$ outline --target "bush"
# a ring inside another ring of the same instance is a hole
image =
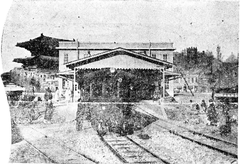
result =
[[[27,94],[23,95],[23,96],[21,100],[22,101],[33,101],[35,97],[35,95],[30,94]]]
[[[37,120],[42,115],[44,115],[45,107],[45,105],[41,102],[33,102],[25,101],[20,103],[17,109],[15,108],[10,108],[10,109],[11,116],[17,124],[25,124],[32,123],[32,121]]]
[[[123,134],[124,133],[129,134],[133,133],[134,130],[139,130],[144,127],[157,120],[157,119],[143,114],[135,111],[133,106],[122,104],[80,104],[78,107],[81,111],[85,113],[85,118],[91,121],[91,124],[93,128],[97,131],[99,131],[99,127],[100,123],[102,127],[100,131],[104,131],[103,134],[107,132],[111,132]]]
[[[11,127],[12,139],[11,143],[14,144],[19,142],[23,140],[23,137],[21,136],[19,128],[18,128],[16,123],[15,123],[13,119],[11,119]]]

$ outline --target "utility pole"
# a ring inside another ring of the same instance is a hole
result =
[[[149,40],[149,56],[151,56],[151,42]]]
[[[189,86],[187,81],[183,75],[183,74],[180,69],[177,68],[177,70],[181,75],[185,82],[188,88],[192,95],[193,97],[194,95],[190,87]]]

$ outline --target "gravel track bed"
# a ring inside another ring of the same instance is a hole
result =
[[[151,125],[150,127],[146,128],[142,133],[147,134],[152,137],[151,138],[147,140],[143,140],[138,137],[139,136],[135,135],[128,136],[132,139],[143,146],[162,158],[169,162],[173,164],[181,164],[204,163],[219,164],[223,163],[224,164],[229,164],[236,159],[229,157],[217,152],[192,142],[181,138],[165,130],[161,130],[156,128]]]
[[[155,126],[160,125],[159,127],[167,127],[167,129],[170,129],[175,132],[179,133],[179,134],[188,138],[194,139],[196,141],[206,144],[210,146],[215,147],[228,152],[237,155],[237,152],[238,148],[232,145],[227,144],[223,142],[214,140],[203,136],[198,135],[188,131],[187,129],[176,126],[178,125],[173,125],[167,122],[160,120],[159,120]]]

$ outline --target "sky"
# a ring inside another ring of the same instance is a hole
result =
[[[41,33],[48,36],[65,39],[78,39],[79,41],[102,42],[173,42],[177,52],[179,52],[188,47],[197,47],[199,51],[212,51],[215,56],[217,45],[220,45],[222,54],[225,59],[233,53],[236,55],[239,51],[239,5],[238,1],[204,1],[195,0],[161,1],[150,0],[128,1],[92,0],[88,1],[72,0],[13,0],[4,22],[1,52],[3,72],[8,71],[21,64],[11,62],[15,58],[20,58],[30,56],[30,52],[22,48],[16,47],[17,42],[23,42],[40,36]]]

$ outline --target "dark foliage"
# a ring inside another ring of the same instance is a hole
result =
[[[205,91],[207,89],[209,92],[210,90],[214,93],[218,88],[229,88],[236,87],[238,84],[238,69],[237,71],[238,62],[232,63],[223,62],[219,59],[214,58],[212,52],[204,52],[206,51],[198,52],[196,47],[190,47],[180,53],[176,53],[174,57],[174,64],[177,65],[177,70],[181,70],[181,72],[197,72],[199,76],[198,79],[199,86],[199,90],[201,90]]]
[[[107,132],[111,132],[118,133],[122,135],[128,134],[132,134],[134,131],[139,130],[153,122],[157,120],[157,119],[135,111],[134,106],[125,104],[94,104],[96,105],[90,104],[81,104],[77,107],[83,112],[79,115],[84,118],[91,121],[91,123],[94,129],[100,133],[98,134],[106,134]]]
[[[84,98],[89,97],[90,91],[90,84],[92,83],[93,96],[91,100],[83,100],[86,101],[138,101],[142,99],[151,99],[154,92],[155,86],[154,82],[159,78],[160,72],[158,71],[149,71],[143,70],[145,71],[135,70],[117,70],[113,73],[110,72],[109,69],[102,69],[100,70],[78,70],[77,76],[79,80],[78,82],[84,91]],[[117,92],[119,88],[119,93]]]
[[[208,68],[211,66],[214,59],[214,58],[211,52],[204,52],[206,51],[199,52],[196,47],[190,47],[180,53],[175,53],[174,58],[174,64],[181,68],[182,68],[185,70],[189,70],[199,68]]]

